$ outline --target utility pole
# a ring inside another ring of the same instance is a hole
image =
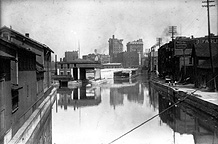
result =
[[[172,41],[173,47],[171,51],[172,51],[172,55],[173,57],[171,58],[175,59],[174,58],[175,45],[174,36],[177,32],[177,26],[169,26],[169,33],[173,34],[172,35],[171,39],[172,37]],[[173,82],[175,79],[175,68],[173,65],[172,67],[171,70],[172,68],[172,72]],[[170,63],[172,64],[176,64],[172,62],[175,62],[171,59]]]
[[[156,39],[157,42],[159,49],[162,42],[162,38],[156,38]],[[159,73],[158,68],[159,64],[157,63],[156,71],[157,70]],[[158,63],[158,59],[156,60]],[[156,57],[158,58],[158,56]]]
[[[172,35],[171,37],[172,39],[173,42],[174,36],[177,32],[177,26],[169,26],[169,33],[173,34]]]
[[[162,42],[162,38],[157,38],[156,41],[157,39],[157,43],[159,47],[159,49]]]
[[[209,4],[216,1],[212,0],[208,0],[206,1],[202,1],[202,3],[206,3],[206,5],[202,5],[202,7],[207,7],[207,11],[208,21],[208,40],[209,44],[208,42],[209,46],[210,57],[210,61],[212,70],[212,77],[216,76],[215,75],[215,70],[213,65],[212,50],[211,45],[211,41],[210,26],[210,16],[209,7],[211,7],[216,6],[211,4],[211,5]],[[213,81],[214,85],[214,90],[215,92],[217,88],[216,83],[216,79],[215,77]]]

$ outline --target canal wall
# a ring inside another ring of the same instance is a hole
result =
[[[40,126],[44,123],[42,122],[47,120],[45,119],[47,119],[51,108],[55,100],[56,88],[54,87],[51,91],[49,95],[45,98],[39,106],[32,114],[18,131],[15,135],[10,141],[8,144],[33,144],[35,139],[36,136],[37,138],[37,134],[40,129]]]
[[[167,98],[173,102],[177,102],[178,100],[182,100],[184,97],[189,96],[182,102],[192,107],[193,107],[202,111],[208,114],[218,120],[218,106],[214,104],[207,101],[203,100],[198,97],[198,95],[193,94],[178,90],[174,87],[169,86],[156,81],[150,81],[150,85],[158,92],[161,94],[164,94]]]

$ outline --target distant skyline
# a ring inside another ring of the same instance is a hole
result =
[[[59,58],[64,56],[64,51],[76,51],[80,46],[80,56],[91,53],[93,53],[96,48],[98,53],[107,54],[109,48],[108,41],[114,34],[117,39],[123,39],[124,50],[126,50],[126,44],[131,41],[143,39],[144,45],[144,49],[148,49],[156,44],[156,38],[162,37],[164,43],[168,42],[171,39],[168,30],[169,26],[177,26],[178,37],[180,35],[189,37],[192,35],[195,37],[201,37],[208,34],[207,19],[207,8],[202,6],[202,0],[115,0],[50,0],[1,0],[1,27],[4,26],[11,27],[22,34],[29,33],[31,38],[47,45],[57,54]],[[215,0],[215,7],[210,7],[210,13],[211,33],[217,35],[218,31],[217,27],[218,23],[217,17],[217,0]]]

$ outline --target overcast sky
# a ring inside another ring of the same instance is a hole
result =
[[[137,39],[142,38],[144,43],[144,49],[148,49],[156,43],[156,38],[160,37],[163,38],[163,42],[168,42],[170,38],[168,31],[169,26],[177,26],[178,35],[199,37],[207,35],[207,11],[205,7],[202,7],[202,0],[1,0],[1,26],[12,26],[13,29],[24,34],[28,32],[32,38],[50,47],[59,57],[63,57],[65,51],[77,50],[80,44],[81,55],[92,53],[94,53],[94,49],[97,49],[98,53],[108,54],[108,39],[114,34],[116,38],[123,39],[124,50],[126,50],[126,43]],[[217,18],[217,0],[215,0],[215,7],[211,7],[210,11],[211,27],[211,33],[217,34],[217,27],[218,23]]]

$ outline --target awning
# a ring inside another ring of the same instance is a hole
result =
[[[23,87],[16,84],[12,84],[11,87],[12,90],[18,90],[23,88]]]
[[[8,59],[16,61],[15,57],[1,50],[0,51],[0,57],[6,59]]]

